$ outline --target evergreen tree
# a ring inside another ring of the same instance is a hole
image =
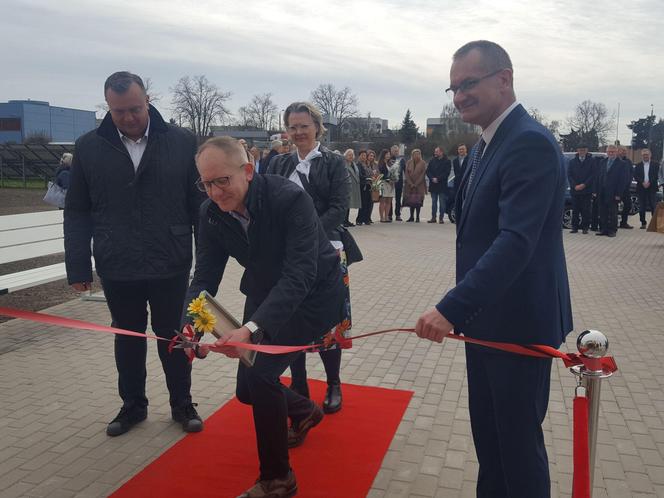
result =
[[[410,144],[414,143],[417,139],[418,135],[418,127],[412,119],[410,110],[408,109],[403,119],[401,127],[399,131],[399,135],[402,142],[406,144]]]

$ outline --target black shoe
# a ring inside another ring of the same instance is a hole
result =
[[[328,385],[326,396],[323,405],[323,409],[324,413],[329,414],[336,413],[341,409],[342,405],[342,396],[341,392],[340,383],[336,383]]]
[[[594,234],[597,236],[604,236],[609,235],[605,232],[598,232]]]
[[[289,387],[291,390],[304,397],[308,399],[310,399],[310,395],[308,385],[306,382],[303,384],[295,384],[291,383]]]
[[[640,229],[646,229],[647,227],[645,223],[643,224],[641,224]]]
[[[418,218],[416,218],[415,222],[418,223],[420,223],[420,219]]]
[[[388,216],[388,221],[392,221],[393,219],[394,218],[390,216],[389,218]]]
[[[414,219],[412,218],[410,218],[405,221],[407,222],[414,222]]]
[[[397,216],[396,219],[396,221],[403,221],[401,217]]]
[[[568,232],[573,234],[578,233],[578,229],[573,229]]]
[[[320,423],[325,415],[318,405],[314,404],[312,412],[303,420],[296,425],[293,425],[288,431],[288,447],[293,448],[302,445],[310,429],[311,429]]]
[[[582,234],[588,234],[588,229],[583,229],[582,232]]]
[[[123,406],[116,417],[108,424],[106,431],[107,435],[113,437],[118,436],[127,432],[135,425],[141,422],[147,418],[147,408],[143,407],[135,407],[127,408]]]
[[[253,486],[236,498],[289,498],[295,496],[298,490],[295,477],[292,470],[283,478],[277,478],[269,480],[262,480],[259,478]]]
[[[171,412],[173,420],[181,424],[184,431],[189,433],[194,432],[199,432],[203,430],[203,423],[195,408],[196,404],[190,403],[189,404],[179,407],[172,408]]]
[[[429,220],[428,219],[427,223],[436,223],[436,219],[434,218],[433,218]]]
[[[444,224],[445,222],[444,223],[444,218],[442,217],[440,217],[439,222],[439,224]]]
[[[627,223],[621,223],[619,226],[619,228],[626,229],[632,229],[635,228]]]
[[[616,233],[615,232],[612,232],[605,234],[609,237],[616,237]],[[630,228],[632,228],[631,226]]]
[[[591,226],[590,229],[590,230],[595,232],[599,230],[597,229],[599,228]]]

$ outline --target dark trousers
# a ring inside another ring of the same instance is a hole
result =
[[[373,208],[373,202],[371,198],[371,191],[369,189],[361,191],[361,207],[358,212],[356,223],[371,223],[371,215]]]
[[[290,470],[288,450],[288,418],[297,424],[311,413],[314,407],[312,402],[296,393],[282,384],[279,378],[295,357],[301,353],[278,355],[258,353],[253,367],[249,368],[240,362],[238,368],[236,394],[240,402],[251,405],[253,414],[260,466],[260,479],[272,479],[284,477]]]
[[[165,279],[130,281],[101,280],[103,289],[112,318],[112,326],[142,333],[146,333],[149,304],[152,329],[157,336],[171,339],[179,328],[188,281],[188,272],[171,278]],[[118,383],[119,393],[126,407],[138,406],[145,407],[149,404],[145,393],[147,340],[143,338],[115,335],[115,357],[118,374]],[[182,350],[178,349],[168,352],[168,341],[156,341],[170,397],[170,407],[177,407],[191,403],[191,366]]]
[[[656,190],[643,190],[638,192],[639,206],[639,211],[640,221],[642,225],[646,224],[646,211],[649,210],[653,214],[657,203],[656,198]]]
[[[593,196],[591,202],[591,217],[590,226],[594,229],[598,229],[599,225],[599,196]]]
[[[617,233],[618,217],[618,201],[612,199],[600,198],[599,203],[599,224],[603,233]]]
[[[621,213],[621,224],[623,225],[627,224],[629,215],[632,208],[632,203],[631,194],[629,190],[625,191],[621,197],[623,203],[623,207]]]
[[[325,369],[328,384],[336,384],[340,383],[341,350],[340,348],[323,351],[319,353]],[[306,353],[300,353],[298,357],[291,364],[292,383],[296,386],[303,386],[307,382],[306,361]]]
[[[447,199],[446,192],[430,192],[432,201],[432,210],[431,219],[435,219],[437,210],[439,210],[439,220],[443,220],[444,215],[446,211],[447,203]]]
[[[571,197],[573,205],[572,218],[572,228],[576,230],[580,227],[583,230],[588,229],[591,217],[591,198],[590,193],[586,195],[572,195]]]
[[[395,213],[397,218],[401,217],[402,199],[403,185],[403,181],[396,183],[395,188]]]
[[[547,411],[550,383],[551,359],[533,358],[514,354],[486,352],[480,346],[466,345],[466,354],[471,427],[479,464],[477,498],[550,498],[550,481],[547,455],[541,426]]]

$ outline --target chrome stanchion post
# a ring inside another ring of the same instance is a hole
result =
[[[588,417],[589,457],[590,483],[591,497],[593,488],[599,407],[602,379],[612,376],[612,372],[605,372],[598,361],[607,354],[609,343],[605,335],[598,330],[586,330],[577,337],[577,348],[580,354],[586,358],[596,360],[596,365],[593,369],[587,365],[578,365],[570,368],[573,374],[579,377],[580,385],[585,387],[588,400]]]

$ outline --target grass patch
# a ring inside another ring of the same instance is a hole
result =
[[[0,181],[0,188],[40,189],[44,189],[47,187],[47,183],[44,179],[34,178],[26,178],[25,181],[21,178],[2,178]]]

